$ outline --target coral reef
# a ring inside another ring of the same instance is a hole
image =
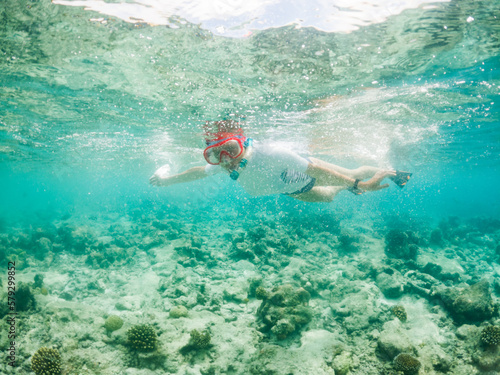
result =
[[[343,350],[337,355],[336,355],[333,361],[333,367],[335,371],[335,375],[349,375],[355,364],[356,360],[352,353],[348,351]]]
[[[386,298],[400,298],[404,291],[404,279],[400,272],[395,270],[391,268],[387,268],[376,277],[376,283],[379,288]]]
[[[162,234],[169,240],[173,240],[179,238],[183,232],[183,226],[178,220],[170,219],[166,219],[164,220],[155,220],[152,222],[152,226],[162,231]]]
[[[151,352],[157,349],[158,342],[157,335],[154,329],[151,325],[145,324],[141,324],[134,326],[127,331],[127,343],[129,347],[137,351],[142,352]]]
[[[42,347],[36,351],[31,360],[31,368],[33,372],[37,375],[57,375],[61,374],[61,357],[58,350],[46,347]]]
[[[478,352],[474,354],[474,360],[478,368],[483,371],[489,374],[493,374],[497,375],[500,370],[500,352],[497,347],[490,347],[486,351],[482,352]]]
[[[190,259],[192,259],[198,262],[205,262],[209,261],[212,256],[209,252],[204,250],[199,247],[190,245],[179,246],[175,247],[175,251],[182,257],[184,257],[183,261]]]
[[[48,253],[53,251],[53,245],[51,240],[47,238],[43,237],[42,237],[35,241],[34,245],[34,254],[37,259],[42,260],[44,259],[47,254]]]
[[[58,229],[57,232],[64,248],[76,254],[84,254],[89,252],[91,244],[95,242],[95,237],[94,233],[85,227],[75,227],[67,223],[63,223]]]
[[[339,236],[338,237],[339,244],[338,251],[341,253],[351,253],[355,252],[359,250],[359,243],[360,239],[358,235],[350,233],[344,232]]]
[[[110,265],[110,263],[106,258],[101,252],[92,252],[92,253],[88,255],[85,261],[85,264],[96,267],[103,268],[108,268]]]
[[[446,243],[445,242],[442,230],[440,228],[436,228],[431,232],[430,239],[430,243],[438,246],[442,246]]]
[[[393,227],[385,222],[379,227],[353,221],[351,226],[342,221],[342,233],[335,220],[322,217],[316,221],[314,215],[287,215],[274,221],[252,216],[245,222],[232,228],[221,227],[219,221],[184,225],[185,217],[178,213],[142,213],[136,223],[114,217],[98,225],[83,226],[76,222],[57,222],[57,226],[0,234],[0,247],[10,260],[11,254],[23,254],[28,271],[19,275],[21,279],[35,275],[33,283],[19,283],[21,307],[30,311],[30,319],[21,319],[19,326],[19,347],[41,346],[50,339],[59,349],[65,361],[65,373],[94,375],[104,373],[163,373],[182,374],[195,371],[202,374],[241,373],[286,375],[291,373],[338,374],[412,374],[420,362],[420,373],[447,374],[494,373],[500,371],[497,304],[500,288],[495,261],[500,235],[494,222],[479,221],[473,224],[448,220],[443,227],[402,226],[384,238],[380,234]],[[156,324],[123,328],[123,320],[107,313],[118,310],[123,319],[142,319]],[[21,349],[18,359],[24,371],[30,359]],[[418,248],[418,261],[403,254]],[[0,373],[15,373],[4,363],[0,363]],[[397,305],[388,306],[387,298],[398,298]],[[0,335],[0,347],[5,348],[5,332]],[[492,295],[490,284],[479,277],[489,279],[497,296]],[[235,214],[230,211],[225,218],[231,221]],[[34,293],[39,306],[34,310]],[[480,227],[491,231],[485,236]],[[303,225],[303,216],[311,220]],[[120,343],[130,348],[127,352]]]
[[[260,286],[256,288],[255,293],[255,297],[259,300],[266,300],[270,298],[271,294],[268,290],[261,286]]]
[[[406,353],[401,353],[394,358],[394,368],[398,371],[402,371],[405,375],[416,374],[421,366],[420,361],[411,355]]]
[[[296,238],[292,238],[283,234],[272,225],[266,225],[260,224],[256,226],[249,228],[246,233],[239,232],[233,233],[227,236],[231,244],[231,258],[239,260],[247,260],[255,264],[267,264],[273,266],[277,266],[276,258],[278,258],[282,255],[292,256],[299,248]]]
[[[431,296],[440,298],[444,305],[449,311],[453,318],[459,323],[468,322],[481,322],[491,318],[498,313],[498,306],[493,300],[490,291],[490,286],[488,281],[484,280],[462,289],[460,288],[435,288]]]
[[[292,255],[298,248],[298,246],[297,242],[288,237],[285,237],[280,240],[279,244],[284,254],[288,255]]]
[[[98,242],[91,247],[92,251],[90,253],[86,258],[85,263],[90,266],[97,268],[105,269],[117,263],[125,261],[128,257],[132,256],[133,249],[126,249],[109,244],[105,244],[101,242]]]
[[[263,239],[267,236],[268,232],[268,228],[264,225],[260,225],[249,229],[247,233],[249,240],[253,242],[257,242]]]
[[[418,251],[419,238],[411,231],[404,231],[397,229],[391,229],[385,237],[386,246],[385,248],[385,252],[388,257],[401,259],[406,260],[412,260],[416,259]]]

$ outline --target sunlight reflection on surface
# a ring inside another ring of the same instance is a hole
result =
[[[54,4],[78,6],[133,23],[146,23],[154,25],[165,25],[175,28],[186,21],[193,24],[197,24],[215,34],[236,37],[248,36],[252,30],[258,30],[294,24],[298,27],[312,27],[322,31],[331,32],[350,32],[370,24],[383,22],[389,17],[398,14],[407,9],[417,8],[424,4],[440,2],[448,2],[448,0],[408,0],[404,1],[384,0],[337,0],[333,1],[321,0],[306,1],[302,0],[293,1],[283,0],[239,0],[235,1],[219,0],[210,1],[200,0],[175,0],[167,2],[160,0],[139,0],[131,2],[108,2],[100,0],[53,0]]]

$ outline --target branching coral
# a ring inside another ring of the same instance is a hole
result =
[[[416,374],[420,368],[421,364],[419,360],[409,354],[401,353],[395,357],[394,362],[394,368],[398,371],[402,371],[405,375]]]
[[[491,346],[495,346],[500,344],[500,327],[496,326],[488,326],[484,328],[483,329],[481,333],[481,341],[485,344]]]
[[[198,352],[198,351],[210,348],[212,346],[211,341],[211,337],[210,333],[206,330],[201,332],[195,329],[190,332],[190,339],[187,345],[186,345],[180,349],[181,354],[186,355],[193,351]]]
[[[149,352],[154,351],[157,347],[157,335],[154,329],[151,325],[143,324],[139,325],[135,325],[127,331],[127,341],[129,346],[133,349],[142,352]]]
[[[36,351],[31,360],[31,368],[33,372],[37,375],[57,375],[61,374],[61,357],[57,349],[53,349],[45,347],[42,347]]]

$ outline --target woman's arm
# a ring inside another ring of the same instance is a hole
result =
[[[166,177],[162,177],[156,174],[153,175],[149,180],[152,185],[157,186],[168,186],[180,183],[188,182],[204,178],[208,176],[205,170],[205,166],[200,167],[194,167],[187,170],[179,174],[174,175]]]

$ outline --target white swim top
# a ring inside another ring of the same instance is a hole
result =
[[[313,182],[313,179],[305,173],[309,164],[308,160],[287,149],[269,144],[262,144],[254,141],[252,153],[247,165],[241,172],[237,181],[249,194],[257,196],[260,195],[287,194],[296,193]],[[209,176],[218,173],[224,173],[229,174],[229,172],[220,166],[207,164],[205,171]]]

